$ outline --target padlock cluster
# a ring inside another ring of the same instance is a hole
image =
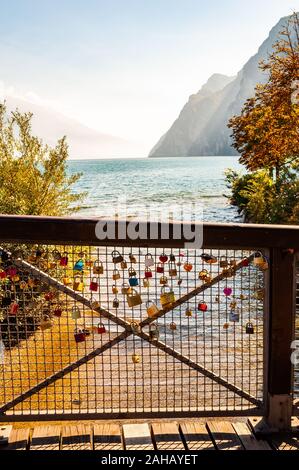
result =
[[[32,315],[32,333],[35,329],[37,324],[42,331],[53,327],[53,318],[62,316],[65,307],[59,302],[59,288],[51,289],[37,278],[16,264],[13,260],[26,258],[28,263],[38,267],[42,272],[51,274],[60,280],[64,286],[83,295],[88,291],[93,295],[100,292],[100,279],[104,274],[106,279],[112,272],[110,287],[113,295],[112,308],[118,309],[120,305],[119,293],[123,294],[129,308],[138,307],[144,303],[139,288],[150,289],[152,278],[160,285],[161,289],[159,298],[160,306],[152,299],[145,302],[146,313],[150,319],[156,318],[175,308],[177,300],[173,286],[175,282],[179,287],[184,280],[179,276],[182,269],[187,275],[193,271],[195,266],[188,260],[184,261],[184,253],[179,253],[176,258],[174,254],[161,253],[156,262],[153,256],[148,252],[144,257],[144,269],[136,269],[137,259],[132,253],[128,255],[127,261],[119,251],[115,250],[111,253],[112,270],[106,273],[103,261],[99,259],[94,260],[81,253],[77,254],[60,251],[56,249],[45,254],[42,249],[38,249],[26,256],[20,251],[10,255],[5,250],[1,250],[1,267],[0,271],[1,289],[1,312],[2,318],[15,317],[19,331],[23,320],[26,316],[26,334],[30,333],[28,326]],[[238,262],[233,257],[229,258],[223,256],[219,258],[207,253],[202,253],[200,257],[207,267],[201,270],[196,277],[203,285],[212,286],[215,279],[207,266],[218,264],[220,268],[218,278],[223,279],[233,277],[237,269],[245,267],[251,263],[261,271],[267,270],[269,266],[269,260],[260,252],[256,252],[251,260],[245,258]],[[235,323],[240,321],[240,312],[231,287],[227,286],[223,290],[223,295],[231,300],[229,304],[229,321]],[[75,328],[74,337],[76,343],[83,342],[91,332],[88,328]],[[203,298],[197,304],[197,311],[203,313],[208,312],[211,308]],[[71,318],[76,321],[81,317],[81,309],[74,304],[71,308]],[[100,322],[97,326],[92,327],[92,332],[101,335],[107,332],[104,324]],[[264,289],[257,284],[254,295],[257,300],[264,300]],[[254,325],[249,321],[245,327],[246,334],[254,334]],[[151,324],[150,338],[157,338],[157,324]],[[187,301],[185,312],[186,317],[192,317],[193,312]],[[169,329],[174,333],[177,329],[176,322],[170,322]],[[93,300],[90,305],[95,308],[101,304]],[[127,276],[127,280],[119,287],[118,282]],[[144,271],[141,282],[136,273]],[[1,325],[1,334],[5,337],[5,327]],[[224,323],[223,328],[228,329],[230,323]],[[36,311],[38,311],[39,321],[36,321]],[[220,302],[219,297],[215,297],[215,302]],[[86,268],[90,276],[86,277]],[[239,300],[245,300],[244,294]]]

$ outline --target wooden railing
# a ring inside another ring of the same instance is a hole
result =
[[[242,268],[243,258],[251,262],[257,249],[267,258],[269,269],[263,273],[266,294],[263,303],[263,334],[262,343],[264,367],[263,390],[263,398],[259,409],[270,427],[278,429],[285,429],[290,427],[293,405],[294,368],[291,362],[291,344],[295,337],[294,327],[295,323],[296,281],[295,264],[299,246],[299,226],[277,226],[242,224],[218,224],[204,223],[203,228],[203,247],[192,251],[191,256],[195,263],[205,250],[212,255],[216,250],[219,260],[222,255],[232,252],[236,259],[233,276]],[[4,216],[0,217],[0,245],[10,254],[14,247],[24,246],[65,247],[74,253],[77,247],[105,247],[107,257],[107,247],[120,248],[125,252],[135,249],[140,257],[139,249],[154,250],[155,264],[158,259],[159,249],[178,254],[191,241],[184,236],[184,228],[188,226],[191,232],[201,224],[173,223],[169,225],[169,238],[162,239],[163,224],[157,224],[157,236],[153,240],[149,236],[142,239],[122,238],[118,236],[118,227],[128,227],[131,221],[115,221],[116,234],[113,238],[99,240],[96,235],[97,219]],[[118,327],[124,328],[121,339],[134,335],[175,359],[212,380],[216,379],[217,384],[227,386],[229,390],[250,401],[250,393],[243,391],[236,385],[228,385],[228,380],[201,365],[183,352],[179,352],[160,340],[151,338],[150,334],[143,332],[142,328],[150,325],[152,320],[142,319],[134,325],[121,316],[117,316],[106,307],[100,305],[92,309],[108,320],[115,321]],[[60,287],[60,280],[46,273],[37,265],[25,259],[21,259],[14,260],[21,270],[40,276],[42,282],[48,282],[51,287],[60,290],[65,295],[87,306],[92,302],[83,295],[71,293],[72,288]],[[208,290],[227,277],[219,270],[202,285],[190,291],[182,292],[174,304],[165,309],[159,308],[153,319],[159,319],[196,296]],[[63,377],[59,371],[52,371],[58,376],[51,380],[46,377],[27,391],[15,392],[2,404],[2,420],[7,420],[7,411],[50,384]],[[94,357],[116,344],[115,338],[110,337],[111,344],[102,348]],[[139,222],[145,228],[141,232],[150,234],[150,222]],[[187,413],[197,415],[198,410],[190,405]],[[238,411],[233,407],[229,406],[227,401],[226,413]],[[80,360],[75,361],[77,367],[87,362],[86,358],[79,364]],[[12,418],[19,414],[24,419],[24,412],[14,412]],[[126,413],[118,412],[118,416],[130,415],[128,409]],[[260,399],[256,396],[251,402],[257,404]],[[172,414],[176,415],[177,411],[174,405]],[[109,416],[104,411],[99,417]],[[191,278],[186,277],[187,288]],[[211,414],[217,414],[217,410],[211,410]],[[162,415],[159,408],[156,414]],[[210,414],[204,409],[203,414]],[[154,411],[148,413],[154,415]]]

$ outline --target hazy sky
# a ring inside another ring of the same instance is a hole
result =
[[[171,124],[190,95],[198,90],[211,74],[218,72],[234,76],[259,46],[279,19],[299,9],[299,0],[252,0],[248,2],[237,0],[23,0],[0,0],[0,49],[1,59],[0,80],[9,93],[42,102],[102,132],[141,142],[146,154]]]

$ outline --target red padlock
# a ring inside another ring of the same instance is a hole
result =
[[[46,302],[47,301],[51,301],[53,299],[54,295],[52,292],[47,292],[44,297],[45,297]]]
[[[102,334],[106,333],[106,329],[104,325],[105,324],[99,323],[97,327],[97,332],[98,334]]]
[[[60,317],[61,317],[62,313],[62,308],[60,307],[56,307],[54,310],[53,314],[55,315],[53,316]]]
[[[168,260],[168,256],[163,253],[164,254],[160,255],[159,259],[161,263],[166,263]]]
[[[150,268],[148,267],[145,272],[144,277],[147,278],[152,278],[152,272]]]
[[[84,332],[80,329],[75,329],[74,334],[74,336],[76,343],[84,342],[85,341],[85,337],[86,337]]]
[[[16,315],[19,309],[19,304],[15,301],[10,304],[9,313],[13,315]]]
[[[244,267],[250,266],[248,265],[250,264],[248,258],[245,258],[241,261],[241,265]]]
[[[164,265],[162,263],[158,263],[156,268],[156,272],[159,273],[164,273]]]
[[[198,310],[203,312],[207,311],[208,308],[206,302],[202,301],[200,301],[198,305]]]
[[[11,277],[14,277],[17,273],[17,269],[14,267],[9,267],[6,271],[7,275]]]
[[[5,271],[1,271],[0,274],[0,279],[5,279],[6,278],[6,274]]]
[[[98,283],[96,278],[95,277],[93,278],[92,279],[90,283],[90,290],[96,292],[98,291]]]
[[[68,257],[66,252],[65,252],[62,257],[61,257],[59,262],[60,264],[60,266],[67,266],[68,262]]]

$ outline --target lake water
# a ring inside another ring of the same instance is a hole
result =
[[[241,169],[237,157],[187,157],[189,158],[123,159],[85,160],[69,161],[67,170],[71,173],[82,172],[82,177],[75,187],[75,191],[87,191],[89,195],[85,198],[84,206],[77,215],[106,217],[114,215],[114,210],[124,216],[124,200],[120,208],[114,209],[120,197],[126,199],[127,216],[144,216],[149,208],[158,214],[159,210],[168,217],[169,208],[173,213],[173,218],[179,220],[192,217],[209,221],[229,222],[240,220],[237,210],[229,204],[224,194],[229,192],[225,183],[224,173],[226,168]]]

